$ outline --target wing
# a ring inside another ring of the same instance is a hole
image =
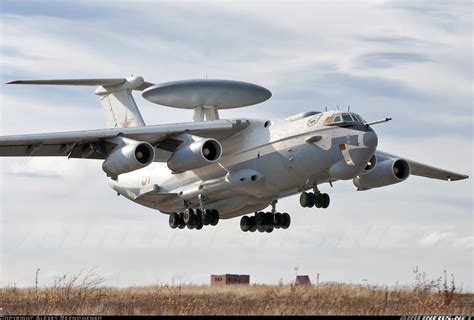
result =
[[[11,156],[15,157],[26,156],[67,156],[72,158],[105,159],[110,152],[116,146],[110,140],[119,135],[138,141],[145,141],[167,153],[174,151],[182,142],[173,138],[178,135],[185,132],[204,137],[212,137],[218,140],[226,139],[245,128],[250,124],[248,120],[238,120],[222,120],[148,126],[128,128],[120,128],[52,133],[5,136],[0,136],[0,156]],[[164,158],[158,160],[164,161]]]
[[[384,157],[398,158],[403,159],[409,163],[410,167],[410,174],[429,178],[450,181],[455,181],[465,179],[469,177],[469,176],[438,168],[424,164],[408,159],[391,154],[381,151],[377,150],[375,154]]]

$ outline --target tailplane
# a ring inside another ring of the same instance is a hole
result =
[[[99,96],[106,118],[107,126],[112,128],[125,127],[132,127],[145,126],[145,123],[132,95],[132,90],[137,90],[141,91],[153,85],[152,83],[147,82],[140,76],[131,76],[127,78],[95,79],[75,79],[53,80],[20,80],[8,82],[7,84],[25,84],[48,85],[60,85],[99,86],[94,93]]]

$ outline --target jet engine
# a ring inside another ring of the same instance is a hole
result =
[[[371,168],[368,166],[365,170],[369,169],[369,172],[358,176],[353,179],[354,185],[360,190],[366,190],[385,186],[401,182],[407,179],[410,174],[410,167],[407,161],[402,159],[388,158],[384,158],[376,160],[375,167]],[[373,163],[371,158],[369,162]]]
[[[174,173],[178,173],[199,168],[207,165],[219,160],[222,154],[222,148],[220,144],[217,140],[210,138],[203,138],[191,135],[187,135],[181,140],[183,140],[182,144],[175,150],[168,160],[167,165]]]
[[[140,169],[145,167],[152,163],[155,157],[155,151],[152,145],[147,142],[142,142],[124,138],[123,137],[121,146],[117,146],[110,154],[102,164],[102,168],[107,175],[113,177],[125,173]]]

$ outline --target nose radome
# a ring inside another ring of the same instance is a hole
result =
[[[378,139],[376,133],[372,131],[364,133],[363,140],[364,145],[368,147],[375,148],[376,148],[378,143]]]

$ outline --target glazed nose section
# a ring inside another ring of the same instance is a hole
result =
[[[370,132],[365,132],[363,136],[363,142],[364,146],[371,148],[376,148],[378,143],[378,139],[376,133],[373,131],[368,131]]]

